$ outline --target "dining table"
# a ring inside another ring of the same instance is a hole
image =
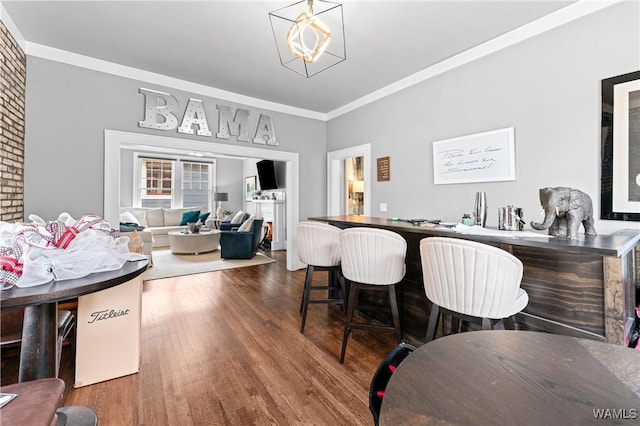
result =
[[[59,281],[53,280],[48,283],[30,287],[14,287],[0,291],[0,309],[5,310],[24,307],[24,317],[19,365],[18,382],[23,382],[45,378],[56,377],[57,335],[57,318],[58,302],[97,292],[123,284],[142,274],[148,268],[149,260],[145,258],[137,261],[127,261],[120,269],[95,273],[79,278]]]
[[[486,330],[454,334],[434,340],[419,347],[397,366],[385,389],[380,412],[380,425],[424,425],[437,424],[460,425],[538,425],[640,424],[640,351],[630,348],[594,340],[541,332],[514,330]]]

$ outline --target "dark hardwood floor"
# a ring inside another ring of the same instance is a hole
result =
[[[396,345],[393,335],[369,330],[355,330],[350,340],[344,366],[339,363],[344,318],[336,305],[310,305],[304,336],[299,333],[300,321],[299,308],[305,270],[290,272],[286,270],[285,252],[273,252],[277,262],[272,264],[144,282],[140,373],[76,389],[72,388],[73,368],[69,346],[64,349],[60,376],[67,384],[64,404],[89,406],[97,412],[100,425],[369,425],[373,423],[368,407],[368,391],[371,377],[378,365]],[[17,356],[5,360],[2,367],[2,385],[16,382]],[[327,279],[325,273],[319,273],[313,282]]]

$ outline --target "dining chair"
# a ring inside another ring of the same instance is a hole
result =
[[[416,347],[405,342],[402,342],[391,351],[388,355],[379,365],[372,377],[369,390],[369,407],[374,421],[374,425],[378,426],[382,402],[386,388],[391,377],[395,372],[398,367],[416,348]]]
[[[297,224],[297,245],[299,260],[307,265],[304,288],[301,303],[300,310],[302,317],[300,332],[304,333],[307,314],[309,304],[340,304],[344,309],[345,297],[345,284],[341,272],[340,237],[341,229],[323,222],[304,221]],[[315,271],[327,271],[327,285],[317,286],[312,285],[313,275]],[[328,290],[327,298],[311,298],[311,291]]]
[[[20,346],[22,339],[22,333],[24,313],[24,309],[14,309],[2,311],[0,322],[0,347],[11,346]],[[75,336],[72,335],[75,325],[75,316],[71,311],[64,309],[57,310],[57,335],[56,358],[56,378],[58,375],[61,359],[62,349],[64,341],[71,336],[71,354],[75,357]]]
[[[58,330],[57,339],[56,372],[56,377],[58,376],[59,372],[64,341],[71,335],[71,351],[72,357],[75,357],[76,349],[76,338],[72,334],[75,330],[76,317],[68,310],[58,310]]]
[[[404,277],[406,269],[405,261],[407,244],[403,237],[396,233],[388,230],[374,228],[354,227],[342,231],[340,235],[340,247],[342,259],[342,273],[350,287],[340,360],[343,364],[349,336],[353,328],[369,328],[392,331],[400,343],[402,336],[395,287]],[[392,325],[387,325],[376,322],[353,322],[354,310],[371,311],[388,311],[391,315]],[[362,304],[358,303],[358,290],[384,291],[388,293],[388,306]]]
[[[500,322],[505,329],[514,329],[513,316],[528,305],[528,294],[520,286],[523,274],[523,266],[521,261],[511,254],[499,248],[478,242],[446,237],[430,237],[420,240],[420,252],[425,294],[432,304],[426,335],[426,342],[434,340],[436,327],[440,317],[444,314],[452,316],[452,332],[459,331],[460,320],[482,324],[482,329],[491,329]]]

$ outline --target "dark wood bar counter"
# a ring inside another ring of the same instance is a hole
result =
[[[427,227],[389,219],[347,215],[348,216],[315,217],[309,219],[327,222],[342,229],[357,226],[381,228],[397,232],[407,240],[407,273],[402,283],[397,288],[404,338],[408,341],[423,342],[431,304],[424,295],[419,248],[420,239],[434,236],[440,236],[472,240],[498,247],[511,253],[523,262],[524,272],[521,286],[529,294],[529,302],[525,310],[516,316],[516,328],[523,330],[543,331],[559,334],[593,339],[621,345],[627,344],[634,317],[634,307],[638,302],[640,283],[640,230],[626,229],[610,234],[591,237],[580,234],[579,240],[569,240],[557,237],[495,236],[461,233],[442,227]]]

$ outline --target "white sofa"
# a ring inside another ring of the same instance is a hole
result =
[[[153,247],[164,247],[169,245],[168,233],[171,231],[180,231],[185,229],[186,225],[180,225],[184,212],[198,210],[201,214],[209,212],[209,207],[196,207],[176,208],[151,208],[129,207],[120,207],[121,219],[123,213],[129,212],[136,218],[138,223],[145,228],[143,233],[151,232],[153,243]],[[214,224],[209,218],[205,223],[205,227],[212,229]]]

